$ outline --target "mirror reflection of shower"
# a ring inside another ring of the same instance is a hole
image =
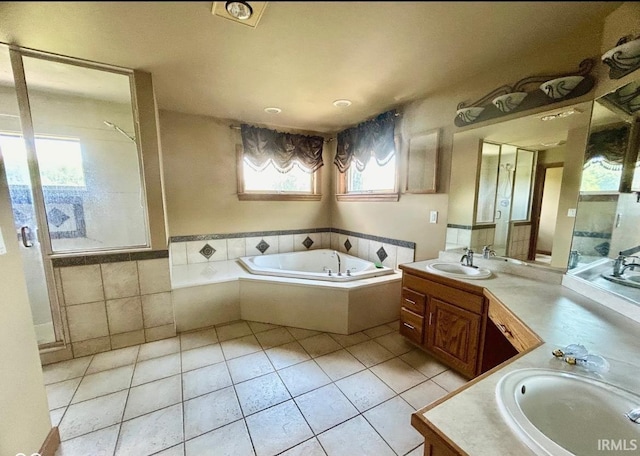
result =
[[[501,183],[499,187],[499,193],[502,199],[510,199],[512,190],[512,181],[513,177],[512,174],[514,170],[514,164],[506,162],[508,163],[500,164],[500,169],[505,171],[505,173],[501,173]]]
[[[476,216],[476,224],[494,224],[492,248],[498,256],[507,256],[525,260],[528,254],[531,224],[530,213],[533,178],[533,170],[536,158],[536,152],[519,148],[513,145],[482,142],[482,160],[479,181]]]
[[[136,142],[136,138],[135,137],[130,135],[125,131],[117,125],[109,121],[105,120],[103,122],[107,127],[111,128],[120,133],[126,137],[130,140],[135,143]]]

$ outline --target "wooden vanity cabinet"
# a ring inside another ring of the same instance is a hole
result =
[[[402,305],[400,312],[400,333],[432,354],[439,359],[465,376],[470,378],[479,374],[482,337],[486,312],[485,298],[482,294],[482,289],[469,288],[465,290],[446,284],[408,273],[405,268],[403,276]]]

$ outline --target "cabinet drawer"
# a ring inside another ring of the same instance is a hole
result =
[[[402,290],[402,301],[401,305],[411,311],[419,315],[424,316],[425,311],[426,297],[425,295],[405,287]]]
[[[424,318],[403,307],[400,310],[400,326],[399,333],[418,344],[422,344],[423,338],[423,334]]]
[[[488,315],[505,337],[518,352],[522,352],[536,345],[540,342],[539,338],[499,301],[494,297],[490,295],[489,302],[489,306]]]
[[[448,302],[454,303],[458,306],[464,309],[478,314],[482,314],[484,309],[484,297],[481,290],[478,294],[471,293],[454,287],[404,273],[403,278],[403,286],[442,300]]]

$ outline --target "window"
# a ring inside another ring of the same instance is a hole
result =
[[[309,136],[277,132],[273,130],[242,125],[242,146],[237,147],[238,194],[239,200],[319,200],[321,196],[320,191],[320,169],[323,165],[322,154],[324,138],[316,136]]]
[[[623,171],[629,135],[629,126],[625,124],[614,124],[592,132],[589,136],[583,169],[580,192],[600,192],[615,193],[619,192]]]
[[[338,134],[336,155],[334,161],[339,171],[338,180],[337,197],[338,201],[359,200],[386,201],[397,201],[399,197],[398,190],[398,160],[396,152],[396,139],[394,134],[395,120],[396,114],[394,110],[378,115],[375,119],[362,123],[355,127],[343,131]]]
[[[347,193],[362,192],[391,192],[395,191],[396,179],[395,180],[396,170],[396,157],[393,153],[385,164],[378,164],[375,158],[371,157],[367,163],[364,171],[359,171],[354,165],[349,168],[346,180],[347,184]]]
[[[296,193],[312,193],[313,187],[313,174],[305,172],[296,161],[289,171],[285,173],[279,172],[271,162],[262,169],[256,169],[248,160],[244,159],[243,162],[244,187],[245,192],[258,192],[281,193],[289,192]]]
[[[52,187],[84,187],[85,183],[81,147],[78,140],[68,139],[60,139],[37,137],[35,141],[42,185]],[[24,142],[22,137],[17,135],[0,134],[0,149],[3,155],[9,185],[30,185],[28,168],[22,164],[26,162],[26,151]]]
[[[622,164],[610,164],[602,157],[594,157],[586,162],[584,166],[581,183],[581,192],[618,192],[622,173]]]

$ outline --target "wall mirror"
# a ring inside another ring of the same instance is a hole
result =
[[[640,259],[630,257],[640,253],[640,162],[638,156],[640,145],[640,79],[623,86],[595,101],[593,109],[588,143],[583,161],[583,168],[575,227],[572,244],[573,260],[568,273],[587,280],[592,284],[640,303],[640,272],[640,268],[633,270],[629,267],[618,278],[614,274],[614,261],[620,255],[626,256],[625,263],[640,262]]]
[[[566,270],[573,231],[573,216],[577,203],[581,170],[590,119],[592,102],[584,102],[481,127],[469,129],[454,134],[446,249],[452,250],[470,247],[479,254],[485,245],[490,245],[498,257],[536,263],[542,266]]]
[[[429,132],[416,135],[410,138],[407,159],[406,178],[405,193],[435,193],[437,190],[437,171],[439,140],[439,130],[434,130]]]

